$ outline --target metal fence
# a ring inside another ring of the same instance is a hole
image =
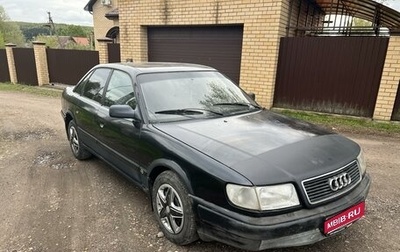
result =
[[[14,59],[18,82],[23,84],[32,85],[38,85],[38,81],[35,61],[34,52],[32,48],[13,48]]]
[[[108,57],[109,55],[108,62],[110,63],[121,62],[120,53],[120,44],[118,43],[112,43],[108,44]]]
[[[340,114],[369,117],[373,116],[375,106],[384,64],[389,39],[378,37],[293,37],[289,38],[281,38],[275,90],[274,107],[297,109]]]
[[[7,60],[6,50],[4,49],[0,49],[0,82],[10,82],[9,70]]]
[[[98,51],[71,50],[61,49],[46,49],[47,55],[47,61],[49,70],[49,74],[50,82],[55,83],[60,83],[72,85],[75,85],[85,73],[95,65],[99,64],[99,55]]]

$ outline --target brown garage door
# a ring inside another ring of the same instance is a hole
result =
[[[239,84],[243,31],[243,26],[209,26],[205,27],[148,27],[148,57],[149,61],[158,62],[179,62],[194,63],[206,65],[216,68],[235,82]]]

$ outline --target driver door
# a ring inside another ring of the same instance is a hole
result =
[[[99,139],[104,155],[102,156],[117,167],[121,171],[132,179],[141,184],[140,167],[137,160],[140,138],[140,130],[133,125],[133,119],[117,118],[111,118],[109,115],[109,107],[113,105],[130,105],[134,110],[136,107],[136,100],[133,83],[130,75],[122,71],[114,70],[111,76],[104,95],[103,103],[97,112],[97,116],[96,120],[99,125]]]

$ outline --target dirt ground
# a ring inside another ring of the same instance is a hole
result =
[[[197,242],[189,246],[181,247],[174,245],[164,238],[157,238],[159,230],[150,207],[148,196],[104,163],[97,159],[81,162],[74,159],[68,145],[60,112],[60,99],[27,94],[0,91],[0,251],[172,251],[240,251],[231,247],[217,243]],[[366,217],[358,222],[342,233],[311,246],[287,249],[273,250],[282,252],[299,251],[400,251],[400,138],[370,135],[352,134],[347,136],[355,140],[364,148],[373,183],[367,203]]]

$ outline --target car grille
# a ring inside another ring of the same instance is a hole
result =
[[[334,171],[329,173],[308,179],[302,181],[302,185],[306,195],[307,199],[310,204],[315,204],[323,202],[336,197],[343,194],[347,192],[356,186],[361,180],[361,176],[357,161],[353,161],[345,166]],[[344,173],[346,173],[351,177],[351,182],[346,186],[333,192],[329,183],[330,179],[336,176],[339,176]]]

